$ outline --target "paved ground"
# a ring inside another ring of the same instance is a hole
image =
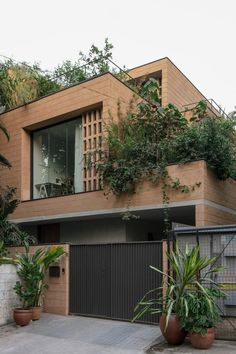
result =
[[[158,326],[153,326],[106,320],[82,317],[60,316],[43,314],[41,321],[32,322],[29,326],[23,327],[7,326],[0,329],[0,353],[3,354],[95,354],[133,354],[144,353],[150,346],[154,344],[157,338],[161,336]]]
[[[187,339],[184,344],[180,346],[176,347],[167,345],[164,341],[157,344],[154,344],[150,349],[145,352],[148,354],[200,354],[236,354],[236,342],[232,341],[229,341],[215,340],[213,345],[210,349],[206,350],[198,350],[193,348]]]
[[[0,327],[0,353],[3,354],[139,354],[143,353],[150,354],[156,354],[160,353],[165,354],[236,354],[236,342],[222,341],[215,341],[214,346],[207,351],[194,349],[187,343],[178,347],[171,347],[166,344],[161,336],[158,326],[152,326],[115,321],[81,317],[61,316],[43,314],[41,321],[32,322],[28,327],[18,327],[11,325]]]

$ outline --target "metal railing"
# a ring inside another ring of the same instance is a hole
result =
[[[218,104],[216,102],[214,99],[210,98],[211,99],[205,99],[201,101],[208,103],[207,104],[207,108],[216,116],[223,116],[223,117],[228,119],[230,118],[229,116],[222,107]],[[182,106],[186,109],[186,108],[190,110],[194,108],[199,102],[193,102]]]
[[[178,228],[173,230],[169,238],[175,242],[178,241],[178,248],[183,251],[187,243],[190,249],[198,244],[200,248],[200,255],[215,259],[215,265],[222,267],[222,270],[218,273],[214,275],[214,281],[219,284],[226,295],[225,299],[221,299],[217,302],[222,315],[222,322],[217,327],[217,338],[224,339],[236,340],[236,225],[224,225],[224,226],[193,228]]]

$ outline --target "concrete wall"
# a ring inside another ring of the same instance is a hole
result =
[[[126,242],[125,222],[120,219],[109,218],[104,220],[93,220],[73,221],[61,223],[60,232],[60,238],[61,242],[67,242],[77,244],[104,243],[109,242]]]
[[[13,309],[19,306],[20,306],[20,302],[13,288],[16,283],[17,280],[19,279],[16,272],[16,267],[15,265],[7,264],[2,264],[4,265],[0,265],[0,326],[5,324],[13,320],[12,313],[13,313]]]
[[[60,266],[61,273],[60,277],[56,278],[47,276],[44,282],[48,285],[48,289],[45,293],[43,301],[43,311],[49,313],[64,315],[69,315],[69,245],[64,244],[60,244],[65,250],[66,254],[62,256],[57,264]],[[25,252],[24,247],[10,247],[9,250],[12,257],[18,252]],[[39,248],[47,248],[50,246],[46,245],[45,246],[39,245],[41,246],[30,246],[30,254],[32,254]],[[51,248],[54,245],[50,245]]]
[[[72,221],[61,223],[60,228],[60,238],[61,242],[68,242],[74,244],[83,244],[106,243],[126,242],[141,241],[148,241],[148,233],[152,233],[154,240],[162,239],[161,238],[162,225],[157,221],[139,219],[139,220],[122,221],[121,218],[106,218],[108,219],[94,220]]]
[[[142,218],[139,220],[132,220],[127,222],[126,225],[126,240],[127,242],[138,241],[148,241],[148,234],[151,233],[154,239],[155,240],[162,239],[162,225],[161,223],[157,221],[157,222],[150,220],[142,220]]]

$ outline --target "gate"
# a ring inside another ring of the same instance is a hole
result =
[[[149,264],[162,270],[162,241],[155,242],[120,243],[112,244],[80,245],[70,245],[70,313],[76,315],[84,315],[94,317],[99,317],[112,319],[131,320],[133,316],[133,309],[136,304],[143,296],[146,291],[161,286],[162,280],[162,276],[158,273],[150,269]],[[159,315],[152,315],[148,314],[143,317],[142,322],[149,323],[157,323],[159,319]]]

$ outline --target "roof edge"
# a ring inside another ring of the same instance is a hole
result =
[[[133,90],[125,83],[118,78],[112,73],[108,71],[107,72],[97,75],[82,81],[78,83],[73,84],[67,87],[65,87],[55,92],[50,93],[46,95],[36,98],[26,103],[10,109],[1,113],[0,114],[0,118],[4,116],[4,115],[16,110],[34,103],[38,101],[51,96],[59,93],[60,92],[67,90],[73,87],[78,86],[80,85],[96,79],[103,76],[107,75],[112,77],[128,88],[128,89],[139,95]]]

